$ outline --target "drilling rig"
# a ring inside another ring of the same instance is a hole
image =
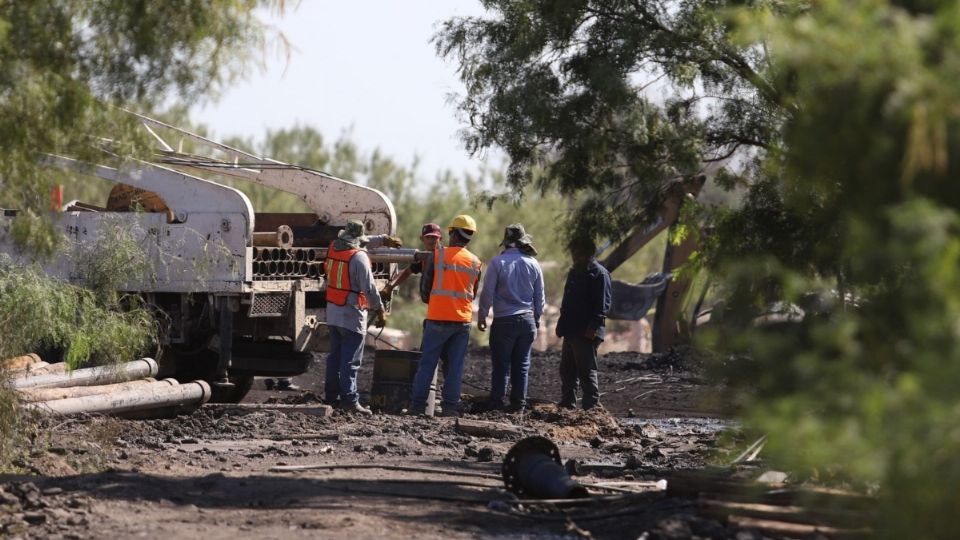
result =
[[[326,348],[324,259],[328,245],[349,220],[360,220],[369,235],[396,233],[396,216],[392,203],[382,192],[315,170],[260,157],[142,115],[134,116],[157,145],[149,160],[128,160],[118,167],[82,162],[64,156],[48,155],[44,162],[52,169],[94,177],[113,184],[104,205],[72,200],[50,212],[55,228],[68,239],[65,252],[41,264],[46,275],[82,285],[88,276],[76,255],[103,247],[111,229],[121,228],[136,239],[152,269],[147,276],[130,276],[122,292],[139,295],[156,310],[162,323],[160,364],[163,375],[211,381],[216,401],[239,401],[250,389],[254,376],[293,376],[307,371],[313,353]],[[244,193],[224,183],[224,179],[245,181],[292,194],[311,210],[303,213],[258,213]],[[421,256],[413,249],[373,249],[369,252],[378,289],[382,289],[397,270],[397,263],[409,263]],[[11,233],[20,212],[5,208],[0,219],[0,251],[22,265],[32,262],[32,254],[20,250]]]

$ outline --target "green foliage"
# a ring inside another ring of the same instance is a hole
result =
[[[282,0],[181,0],[158,2],[143,0],[95,0],[73,1],[40,0],[28,2],[0,2],[0,105],[0,181],[4,194],[4,204],[41,216],[48,206],[51,175],[39,164],[44,153],[60,153],[87,160],[104,157],[96,146],[97,137],[107,137],[124,143],[111,143],[111,151],[120,156],[135,155],[148,147],[135,129],[135,122],[119,108],[133,106],[146,111],[174,96],[189,100],[214,91],[242,72],[243,62],[252,50],[264,47],[266,30],[254,13],[259,6],[283,6]],[[31,225],[22,220],[16,238],[46,253],[52,252],[54,236],[36,218]]]
[[[103,145],[119,160],[145,152],[149,147],[132,118],[121,110],[121,106],[147,110],[176,98],[191,100],[214,91],[240,73],[250,51],[263,47],[266,31],[254,12],[260,5],[283,8],[284,0],[175,0],[156,2],[147,0],[17,1],[0,1],[0,159],[0,182],[6,207],[21,210],[11,234],[22,245],[29,246],[38,257],[56,254],[64,245],[47,216],[50,187],[71,177],[60,172],[54,175],[41,165],[44,154],[66,154],[84,161],[104,161]],[[73,367],[92,361],[105,362],[128,360],[148,348],[156,334],[153,316],[134,299],[119,297],[113,289],[131,267],[131,250],[122,248],[104,252],[104,259],[91,258],[85,266],[98,292],[47,279],[38,268],[15,268],[9,260],[0,261],[0,320],[5,331],[0,336],[0,358],[43,348],[60,349]],[[11,392],[0,388],[0,458],[9,458],[8,448],[20,442],[18,434],[24,427]],[[98,202],[104,204],[106,190],[100,186]]]
[[[883,500],[875,532],[887,538],[951,538],[960,536],[956,515],[958,397],[952,384],[958,375],[958,274],[960,191],[949,181],[959,173],[960,20],[956,3],[873,0],[829,0],[821,2],[727,2],[486,0],[489,17],[448,20],[436,38],[440,54],[456,59],[468,91],[458,104],[470,124],[466,140],[471,150],[501,146],[512,160],[506,182],[513,191],[576,194],[577,210],[569,213],[569,226],[588,229],[598,238],[615,237],[635,222],[666,180],[698,171],[713,159],[733,158],[715,176],[722,187],[742,192],[743,200],[711,216],[715,225],[696,261],[719,275],[727,307],[710,344],[729,355],[725,371],[733,402],[749,427],[768,432],[771,457],[818,478],[878,487]],[[758,314],[796,312],[798,306],[807,312],[802,321],[758,324]],[[651,98],[651,88],[663,89],[664,99]]]
[[[73,368],[93,362],[100,363],[128,361],[147,351],[155,342],[156,330],[153,316],[146,308],[137,306],[132,299],[118,297],[113,293],[101,297],[89,289],[50,279],[37,267],[18,267],[6,258],[0,265],[0,320],[4,328],[15,329],[0,336],[0,357],[5,358],[39,350],[52,350],[63,351],[63,357]]]
[[[146,232],[128,228],[130,224],[121,220],[112,221],[105,215],[95,242],[78,246],[76,251],[74,265],[82,274],[81,279],[84,287],[90,289],[105,301],[106,305],[117,305],[124,286],[134,279],[140,282],[149,282],[156,279],[156,270],[142,245]]]
[[[498,145],[511,158],[506,182],[516,195],[533,189],[576,197],[577,207],[565,217],[570,233],[587,231],[598,239],[619,238],[639,223],[653,218],[647,210],[659,207],[664,183],[702,171],[708,162],[723,159],[743,148],[766,149],[776,145],[776,129],[781,115],[776,88],[759,72],[765,60],[761,48],[738,45],[728,38],[724,17],[715,10],[725,2],[604,1],[490,0],[483,2],[491,16],[458,18],[445,22],[435,39],[439,54],[456,59],[468,93],[458,102],[462,113],[471,123],[465,139],[471,152]],[[651,86],[672,92],[665,102],[649,91]]]
[[[956,175],[958,119],[957,38],[960,32],[954,4],[916,5],[877,1],[827,1],[803,10],[752,8],[732,12],[740,42],[762,45],[770,52],[766,75],[778,88],[786,115],[779,150],[763,157],[742,209],[721,215],[711,257],[713,268],[724,276],[729,308],[711,343],[735,355],[725,370],[733,389],[731,397],[753,427],[770,433],[768,449],[775,459],[820,479],[880,487],[881,506],[875,530],[880,537],[951,538],[960,535],[954,516],[960,507],[954,494],[960,470],[956,460],[959,400],[951,383],[957,376],[960,233],[960,193],[948,181]],[[757,325],[755,316],[773,307],[801,306],[807,312],[803,322]]]

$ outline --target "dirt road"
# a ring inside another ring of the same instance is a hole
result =
[[[704,537],[731,537],[735,533],[714,521],[696,517],[691,501],[665,497],[654,483],[672,470],[702,467],[724,424],[703,408],[704,387],[699,368],[675,358],[624,354],[608,355],[602,362],[602,401],[611,411],[561,411],[547,401],[556,398],[556,354],[535,357],[530,393],[538,404],[523,416],[500,413],[466,414],[471,419],[513,423],[527,434],[547,435],[558,444],[562,457],[581,463],[579,481],[592,485],[597,501],[559,511],[556,507],[517,503],[499,478],[502,457],[519,437],[474,437],[457,431],[452,420],[383,415],[364,417],[337,412],[329,417],[274,411],[248,411],[225,407],[203,407],[192,415],[166,420],[129,420],[101,417],[45,420],[31,454],[17,464],[28,474],[5,478],[0,493],[0,514],[6,536],[30,538],[423,538],[574,538],[592,534],[594,538],[682,537],[698,534]],[[478,397],[488,385],[488,369],[483,350],[472,354],[465,379]],[[310,401],[306,393],[265,392],[260,385],[249,397],[253,400]],[[331,467],[280,473],[275,467],[325,465]],[[369,389],[370,359],[361,379],[361,389]],[[315,374],[297,379],[298,384],[309,386],[318,382]],[[414,466],[418,471],[390,469]]]

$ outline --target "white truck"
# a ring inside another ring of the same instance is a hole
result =
[[[56,227],[69,238],[68,253],[44,263],[44,271],[54,277],[83,284],[85,277],[76,255],[101,246],[109,229],[119,227],[135,236],[154,269],[149,277],[133,276],[122,289],[142,295],[161,315],[163,325],[160,362],[162,371],[183,378],[205,379],[213,383],[215,400],[237,401],[249,390],[254,376],[292,376],[306,371],[314,351],[324,350],[326,340],[324,259],[327,247],[349,220],[360,220],[369,234],[395,234],[396,218],[393,205],[383,193],[321,172],[257,156],[143,116],[136,117],[159,145],[151,161],[133,161],[118,169],[57,156],[47,157],[49,166],[94,176],[114,184],[106,206],[74,201],[51,214]],[[226,177],[247,181],[296,195],[312,211],[307,213],[257,213],[243,192],[214,180]],[[396,271],[397,262],[412,262],[417,252],[407,249],[371,250],[378,287],[382,288]],[[0,223],[0,252],[26,263],[31,255],[19,251],[9,232],[17,219],[17,210],[4,210]]]

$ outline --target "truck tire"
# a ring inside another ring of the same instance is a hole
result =
[[[217,352],[205,350],[196,352],[192,354],[180,354],[167,347],[161,356],[161,366],[166,376],[170,376],[182,382],[197,380],[206,380],[210,385],[212,393],[210,403],[240,403],[252,387],[254,379],[253,374],[235,374],[228,378],[235,385],[231,388],[218,387],[215,383],[216,379]]]

